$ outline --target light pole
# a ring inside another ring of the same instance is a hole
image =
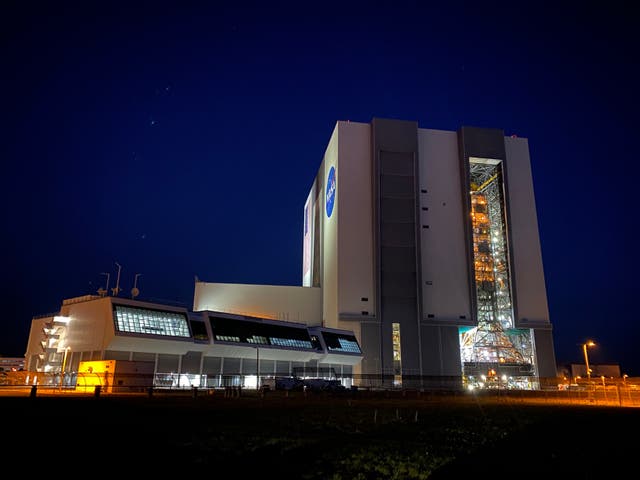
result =
[[[260,389],[260,369],[259,350],[259,346],[256,347],[257,368],[257,382],[256,384],[258,392]]]
[[[66,369],[67,356],[71,346],[67,346],[64,351],[63,363],[61,368],[60,389],[62,389],[64,377],[65,367]]]
[[[113,289],[112,287],[113,295],[114,296],[118,296],[120,290],[119,285],[120,275],[122,266],[117,262],[114,263],[118,266],[118,273],[117,278],[116,285]]]
[[[588,382],[590,382],[591,376],[591,370],[589,364],[588,356],[587,347],[592,347],[596,345],[593,341],[589,340],[586,343],[582,344],[582,345],[585,361],[586,370]]]
[[[104,272],[101,273],[101,274],[106,276],[107,278],[106,283],[106,287],[105,291],[106,295],[109,295],[109,287],[110,273]],[[100,293],[100,290],[99,291]],[[101,294],[102,296],[102,293]]]

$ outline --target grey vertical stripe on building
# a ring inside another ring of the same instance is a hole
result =
[[[403,375],[422,375],[419,321],[421,315],[420,260],[418,247],[420,235],[419,229],[418,174],[418,142],[416,122],[381,119],[373,119],[372,124],[372,142],[375,228],[374,249],[376,254],[377,290],[376,314],[380,320],[380,349],[381,371],[385,374],[393,373],[392,323],[400,323],[400,328]]]

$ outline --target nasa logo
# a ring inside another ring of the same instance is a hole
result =
[[[331,217],[333,211],[335,199],[336,187],[336,179],[335,168],[332,166],[329,172],[327,183],[326,192],[326,208],[327,216]]]

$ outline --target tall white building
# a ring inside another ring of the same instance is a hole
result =
[[[527,138],[505,137],[502,130],[464,127],[455,132],[420,128],[415,122],[375,118],[371,123],[337,122],[304,208],[303,257],[302,285],[322,289],[322,325],[354,332],[365,356],[355,371],[366,381],[418,386],[440,380],[445,383],[462,381],[467,386],[488,387],[537,388],[542,377],[556,377],[556,364],[548,309]]]

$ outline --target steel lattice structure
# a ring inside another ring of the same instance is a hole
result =
[[[533,347],[529,330],[514,329],[512,297],[508,256],[508,249],[501,164],[495,161],[470,162],[471,211],[476,307],[478,326],[461,332],[461,353],[463,365],[480,365],[487,366],[487,375],[495,374],[501,367],[512,366],[511,373],[531,372],[533,364]],[[469,374],[472,368],[465,368]],[[518,381],[514,380],[513,385],[517,385]]]

